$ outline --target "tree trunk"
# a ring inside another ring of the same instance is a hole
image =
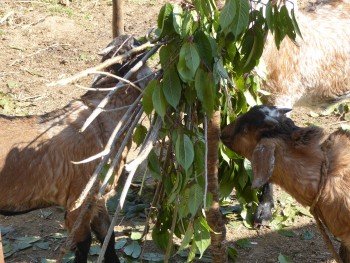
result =
[[[215,111],[208,124],[208,134],[207,138],[208,142],[208,154],[207,158],[208,180],[208,191],[212,194],[213,198],[213,202],[207,214],[207,220],[213,232],[211,232],[211,246],[213,261],[216,263],[227,262],[227,254],[225,240],[226,231],[224,221],[220,210],[219,201],[218,167],[218,149],[220,134],[220,123],[221,119],[220,115],[220,111]]]
[[[113,38],[114,38],[123,34],[124,34],[124,26],[123,7],[123,0],[112,0],[113,4],[113,9],[112,28]]]

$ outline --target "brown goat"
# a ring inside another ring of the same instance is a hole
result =
[[[297,45],[288,38],[285,38],[282,42],[279,50],[277,50],[272,35],[269,36],[262,56],[262,60],[266,67],[267,75],[263,88],[273,94],[267,99],[270,104],[282,107],[305,106],[317,109],[328,104],[350,98],[350,2],[347,0],[327,0],[328,4],[319,4],[313,11],[296,11],[297,19],[303,38],[297,38]]]
[[[106,143],[116,124],[122,117],[126,110],[107,111],[100,114],[84,133],[78,132],[87,118],[105,96],[107,92],[95,91],[89,91],[79,99],[73,101],[63,108],[44,115],[24,117],[12,117],[0,115],[0,214],[9,215],[24,213],[29,211],[54,205],[62,206],[67,210],[65,218],[66,228],[70,231],[80,211],[79,209],[71,211],[72,206],[78,198],[92,175],[98,161],[77,165],[70,162],[82,160],[101,151]],[[75,262],[86,262],[91,242],[91,229],[102,243],[111,223],[104,200],[100,199],[86,216],[81,227],[74,238]],[[111,110],[132,104],[141,93],[133,87],[125,86],[114,95],[106,108]],[[120,36],[113,41],[114,46],[109,46],[108,53],[104,60],[113,54],[120,44],[128,39],[119,53],[132,48],[136,44],[136,40],[127,36]],[[114,250],[114,234],[110,240],[105,256],[105,262],[120,262]],[[137,62],[137,57],[133,62],[115,65],[107,70],[120,76]],[[115,87],[115,80],[105,76],[95,81],[94,88]],[[152,72],[145,65],[132,80],[141,79]],[[147,77],[139,83],[142,89],[147,83]]]
[[[251,161],[253,170],[253,178],[252,187],[257,188],[269,181],[279,185],[295,198],[298,202],[305,206],[311,206],[318,194],[321,175],[321,167],[327,158],[329,163],[323,189],[315,207],[325,224],[333,234],[341,240],[340,255],[344,263],[350,263],[350,150],[350,133],[340,130],[333,133],[328,136],[321,128],[312,126],[303,128],[295,125],[292,120],[284,115],[288,110],[265,106],[256,106],[241,116],[233,123],[225,127],[222,131],[222,141],[228,147]]]

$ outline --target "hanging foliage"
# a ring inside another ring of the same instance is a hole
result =
[[[165,4],[159,13],[157,35],[164,44],[159,51],[159,59],[163,74],[161,78],[151,81],[144,92],[142,103],[145,111],[152,119],[155,115],[161,116],[163,123],[161,131],[164,149],[157,155],[153,150],[148,158],[149,170],[159,185],[157,208],[152,213],[158,219],[152,235],[155,242],[165,250],[175,252],[172,241],[174,234],[183,240],[178,251],[190,247],[188,261],[192,260],[197,252],[202,256],[210,242],[210,229],[203,212],[211,203],[212,197],[210,193],[206,194],[205,161],[206,146],[204,124],[206,118],[210,118],[214,111],[221,110],[222,126],[232,122],[238,115],[247,111],[250,107],[260,103],[258,94],[259,81],[252,71],[259,62],[268,32],[273,34],[276,45],[279,46],[285,35],[294,40],[300,33],[293,10],[289,10],[282,2],[270,2],[266,4],[245,0],[227,0],[222,10],[218,10],[213,0],[193,0],[191,4],[179,5]],[[251,172],[250,163],[221,145],[220,150],[220,198],[227,197],[235,188],[237,197],[243,208],[244,220],[248,221],[257,201],[257,192],[250,188]],[[147,129],[137,129],[140,137]]]

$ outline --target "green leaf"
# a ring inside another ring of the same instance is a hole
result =
[[[177,139],[175,148],[176,158],[179,164],[187,171],[193,162],[194,158],[194,149],[193,144],[190,138],[185,134],[179,134]]]
[[[131,239],[134,240],[140,240],[142,237],[142,233],[140,232],[132,232],[130,236]]]
[[[189,213],[189,205],[187,205],[191,202],[189,202],[190,198],[190,193],[189,188],[186,188],[181,197],[180,205],[178,213],[179,219],[186,218]]]
[[[264,36],[263,32],[259,29],[255,29],[257,30],[251,31],[249,32],[254,35],[252,37],[253,40],[252,45],[250,49],[250,52],[245,54],[244,59],[243,59],[245,62],[243,66],[243,72],[248,72],[250,71],[257,65],[260,58],[262,54],[264,45]]]
[[[184,37],[188,36],[192,34],[193,22],[193,18],[190,12],[189,11],[185,11],[183,16],[183,20],[181,32],[182,37]]]
[[[136,143],[137,147],[141,144],[142,144],[144,140],[147,133],[147,128],[141,124],[139,124],[136,128],[136,129],[133,135],[133,141]]]
[[[154,178],[159,180],[161,179],[160,170],[160,166],[159,162],[158,157],[154,151],[155,150],[151,150],[150,154],[148,156],[148,167],[150,171]]]
[[[146,260],[150,262],[163,262],[164,260],[164,255],[157,253],[144,253],[142,257],[143,260]]]
[[[156,80],[151,80],[148,84],[144,91],[142,102],[143,108],[145,113],[149,115],[152,112],[153,108],[153,104],[152,97],[155,87],[158,85],[158,81]]]
[[[273,12],[273,10],[271,2],[269,1],[266,6],[265,14],[266,20],[267,25],[271,32],[275,31],[274,30]]]
[[[34,245],[34,246],[39,248],[43,250],[48,250],[49,248],[49,242],[36,242]]]
[[[192,81],[195,75],[200,63],[200,58],[197,50],[194,44],[190,43],[184,43],[180,50],[179,59],[179,61],[177,67],[181,78],[186,82]]]
[[[20,237],[16,238],[16,241],[21,242],[28,243],[30,244],[38,241],[41,240],[41,237],[37,236],[29,236],[27,237]]]
[[[244,238],[242,239],[240,239],[236,241],[236,244],[241,248],[251,248],[252,246],[251,242],[248,239]]]
[[[195,39],[195,43],[197,47],[197,50],[199,54],[201,59],[206,65],[210,70],[211,68],[214,60],[213,55],[211,44],[208,36],[202,31],[197,31],[194,37]]]
[[[125,238],[121,238],[123,239],[119,239],[115,244],[115,249],[118,250],[122,248],[126,245],[127,241],[127,239]]]
[[[281,263],[291,263],[293,262],[289,257],[284,255],[280,253],[278,257],[278,262]]]
[[[179,103],[181,96],[181,83],[176,70],[175,67],[172,67],[165,71],[163,79],[163,89],[164,95],[168,103],[175,109],[176,109]]]
[[[192,242],[189,253],[188,252],[188,257],[186,262],[193,262],[194,258],[195,260],[196,252],[196,243],[194,242]]]
[[[243,93],[247,103],[250,107],[252,107],[256,105],[257,105],[257,103],[252,95],[249,90],[247,90]]]
[[[16,251],[24,250],[28,248],[32,247],[32,244],[27,242],[20,241],[16,241],[13,245],[13,249]]]
[[[294,237],[296,236],[295,232],[291,231],[293,230],[280,229],[279,231],[278,229],[278,233],[283,236],[290,237]]]
[[[280,17],[281,27],[282,25],[284,29],[283,31],[288,35],[290,39],[295,40],[296,36],[296,34],[294,28],[293,22],[289,15],[287,7],[285,5],[281,7],[280,12]]]
[[[165,45],[160,48],[159,55],[161,66],[164,70],[174,63],[176,59],[174,58],[176,57],[178,52],[178,48],[177,41],[175,40]]]
[[[212,74],[208,72],[206,72],[200,68],[199,68],[196,75],[195,80],[195,87],[197,94],[198,97],[201,102],[205,112],[206,112],[208,116],[209,118],[212,114],[214,110],[215,97],[215,85]]]
[[[134,258],[138,258],[140,256],[141,252],[141,246],[137,243],[139,242],[133,241],[132,243],[125,247],[124,248],[124,252],[125,254]]]
[[[196,221],[194,223],[194,239],[196,246],[198,249],[200,253],[200,259],[203,255],[203,254],[210,244],[210,233],[197,218]]]
[[[101,250],[101,247],[97,245],[93,245],[90,247],[89,254],[89,255],[94,256],[98,256]]]
[[[172,14],[173,10],[173,6],[171,4],[167,3],[161,9],[158,18],[157,23],[158,21],[158,27],[160,30],[160,37],[162,37],[166,35],[170,35],[174,30],[173,25],[173,18]]]
[[[294,7],[291,11],[292,21],[295,32],[302,38],[302,34],[299,27],[296,19],[295,16]]]
[[[179,34],[181,37],[182,33],[182,24],[183,20],[182,17],[183,11],[180,5],[175,4],[173,8],[173,26],[175,30],[175,32]]]
[[[205,165],[205,144],[201,141],[197,141],[195,144],[194,148],[195,152],[195,164],[196,172],[198,175],[202,175],[204,173]]]
[[[249,13],[250,5],[248,1],[249,0],[236,0],[237,5],[237,9],[236,13],[235,18],[232,25],[232,32],[234,35],[236,39],[248,26],[249,22]]]
[[[160,116],[163,120],[165,115],[167,107],[167,103],[165,97],[163,93],[163,86],[162,84],[155,87],[153,92],[152,99],[153,105],[155,110],[159,116]]]
[[[314,238],[315,236],[315,234],[311,231],[307,230],[303,232],[302,237],[303,240],[310,240]]]
[[[190,214],[191,212],[192,216],[195,216],[198,210],[198,209],[202,203],[204,194],[202,189],[198,184],[194,184],[190,189],[190,202],[188,203]]]
[[[192,239],[194,231],[192,223],[191,222],[188,226],[187,230],[186,231],[183,239],[182,240],[179,250],[180,251],[187,248],[187,247],[190,243],[190,242]]]
[[[229,258],[234,261],[237,259],[238,253],[236,249],[232,247],[229,246],[227,249]]]
[[[236,13],[236,9],[237,9],[236,5],[236,0],[226,0],[225,4],[221,12],[220,13],[219,23],[221,27],[221,30],[224,31],[228,28],[233,21],[235,17]]]

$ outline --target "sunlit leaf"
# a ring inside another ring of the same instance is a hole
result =
[[[159,85],[154,88],[154,89],[152,97],[152,100],[155,111],[164,119],[167,107],[167,103],[164,95],[162,85]]]
[[[190,242],[192,239],[194,231],[192,223],[191,222],[188,226],[188,227],[186,231],[183,239],[182,240],[181,244],[179,248],[179,252],[180,251],[184,249],[188,247],[187,246],[191,243]]]
[[[180,5],[175,4],[173,8],[173,25],[176,32],[177,33],[180,35],[182,34],[182,21],[183,23],[182,16],[183,11]]]
[[[191,199],[188,205],[190,213],[194,216],[197,212],[198,208],[199,208],[203,201],[203,196],[204,194],[202,189],[198,184],[194,184],[190,189],[190,192],[189,192]]]
[[[248,26],[249,20],[249,13],[250,5],[248,1],[249,0],[238,0],[236,1],[237,5],[236,8],[236,13],[232,26],[232,31],[236,39]]]
[[[179,135],[176,142],[175,152],[176,158],[180,165],[186,170],[192,165],[194,158],[194,151],[193,144],[190,138],[185,134],[179,134]]]
[[[172,67],[165,71],[163,79],[163,89],[164,95],[167,101],[175,110],[179,103],[181,96],[181,83],[176,70],[175,67]]]
[[[200,253],[200,258],[201,258],[205,250],[209,247],[210,243],[210,232],[202,225],[200,221],[196,220],[194,224],[194,238],[196,246],[198,249]]]
[[[221,27],[221,30],[224,31],[228,28],[233,21],[235,17],[237,7],[236,6],[239,1],[233,0],[226,0],[225,4],[220,14],[219,22]]]
[[[153,109],[153,105],[152,96],[155,88],[158,84],[157,80],[151,80],[147,86],[144,91],[143,100],[142,98],[142,103],[144,111],[146,114],[150,114],[151,113]]]

